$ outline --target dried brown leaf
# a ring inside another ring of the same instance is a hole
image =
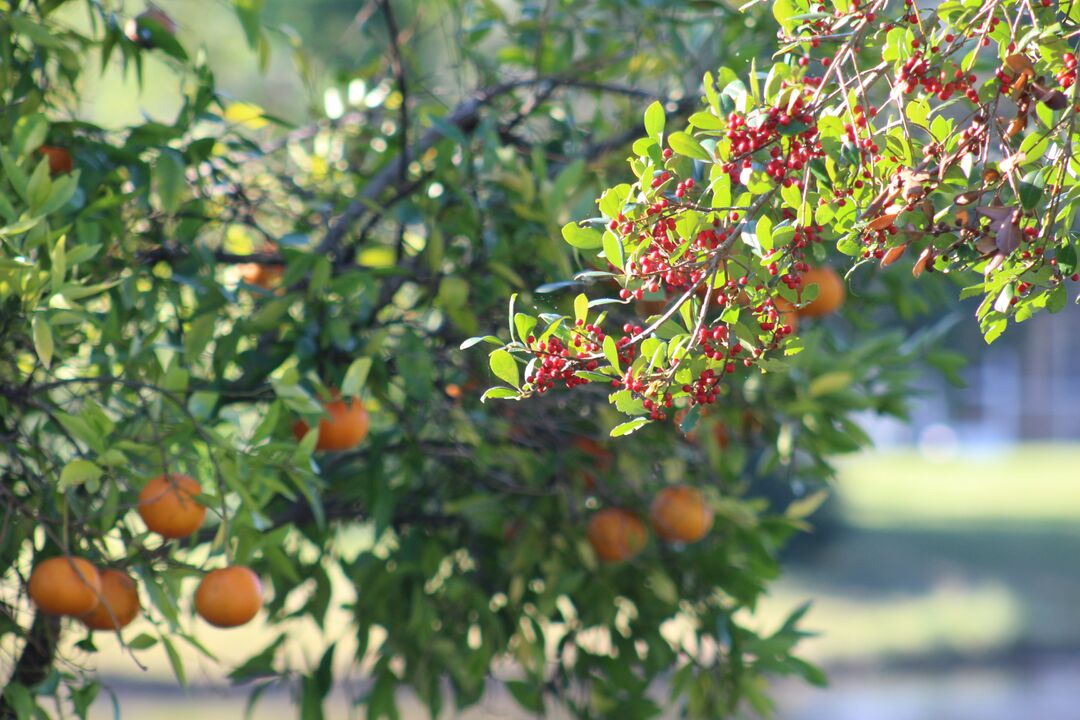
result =
[[[912,268],[912,274],[914,278],[918,278],[932,261],[934,255],[932,246],[928,246],[921,253]]]
[[[894,263],[902,257],[907,248],[907,243],[906,243],[887,249],[880,262],[880,266],[883,268],[888,266]]]

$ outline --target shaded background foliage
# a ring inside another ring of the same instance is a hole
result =
[[[179,22],[177,41],[142,50],[121,36],[134,4],[68,1],[10,3],[0,17],[3,164],[0,399],[5,520],[0,555],[5,570],[0,631],[11,658],[4,709],[22,718],[57,692],[79,715],[98,693],[96,681],[61,664],[55,651],[80,657],[109,641],[34,615],[24,600],[23,583],[36,560],[66,549],[137,576],[149,618],[125,638],[132,655],[163,645],[182,683],[186,674],[175,644],[201,645],[187,601],[198,574],[228,558],[252,565],[267,582],[269,643],[232,674],[259,692],[278,683],[296,690],[300,715],[316,718],[339,669],[358,661],[373,680],[353,698],[371,717],[396,716],[395,688],[408,684],[435,714],[447,703],[446,681],[459,708],[479,700],[493,671],[528,710],[556,702],[580,717],[649,717],[660,707],[647,693],[661,677],[689,716],[722,716],[743,703],[768,707],[763,675],[794,673],[820,683],[821,672],[790,654],[801,635],[795,622],[762,631],[747,616],[778,571],[777,554],[818,503],[830,456],[867,443],[850,414],[865,410],[901,415],[910,359],[937,335],[875,334],[866,308],[906,295],[901,287],[872,279],[844,317],[809,326],[792,374],[747,378],[687,441],[671,426],[650,427],[625,443],[605,439],[614,420],[602,403],[553,396],[527,406],[480,406],[484,353],[458,347],[470,334],[503,334],[506,296],[532,311],[567,310],[576,288],[535,289],[584,267],[557,234],[567,219],[594,214],[593,197],[623,171],[628,143],[640,134],[640,107],[659,97],[673,118],[697,105],[701,72],[759,56],[771,44],[771,20],[717,3],[399,2],[274,4],[236,3],[239,21],[206,28],[203,3],[161,3]],[[711,536],[687,548],[651,542],[644,555],[622,566],[599,565],[582,532],[593,509],[621,505],[643,513],[656,489],[677,482],[701,486],[719,518]],[[162,547],[129,512],[141,485],[165,466],[200,478],[214,517],[190,543]],[[291,434],[293,418],[316,419],[323,385],[361,394],[372,415],[372,435],[354,452],[324,456]],[[105,120],[111,99],[136,100],[140,73],[147,96],[163,94],[172,104],[149,119]],[[344,607],[349,623],[322,634],[316,660],[298,663],[291,631],[306,622],[322,628]],[[215,83],[241,55],[268,69],[263,90]],[[284,262],[282,291],[242,284],[238,264]],[[70,149],[77,174],[51,177],[36,150],[43,143]],[[205,54],[201,36],[220,27],[232,43]],[[581,437],[605,443],[605,463],[576,443]]]

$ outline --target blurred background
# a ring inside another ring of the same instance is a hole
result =
[[[974,306],[956,309],[957,322],[933,358],[934,365],[914,381],[910,423],[862,419],[877,448],[841,462],[833,496],[815,517],[815,531],[792,545],[786,574],[754,620],[767,627],[811,597],[808,625],[821,634],[806,641],[804,654],[830,671],[831,688],[817,691],[794,681],[777,686],[777,716],[797,720],[995,720],[1009,718],[1080,719],[1075,697],[1080,663],[1080,458],[1080,368],[1080,314],[1074,306],[1055,316],[1040,314],[986,347],[972,318]],[[341,113],[348,101],[347,74],[333,88],[320,85],[291,54],[291,37],[303,37],[316,62],[331,67],[372,51],[354,31],[365,2],[266,0],[265,20],[290,29],[273,34],[268,66],[261,72],[229,4],[208,0],[161,2],[179,24],[181,37],[192,47],[204,47],[223,87],[292,122]],[[192,652],[188,692],[177,690],[163,652],[148,653],[149,670],[141,672],[115,648],[105,653],[99,667],[129,718],[244,717],[248,691],[227,686],[229,661],[264,643],[254,628],[206,639],[223,663],[215,666]],[[179,102],[175,78],[149,61],[142,89],[111,67],[82,95],[81,114],[116,128],[142,113],[167,120]],[[455,42],[453,26],[424,41],[433,74],[453,78],[453,65],[438,61]],[[494,685],[485,703],[465,717],[520,717]],[[295,716],[287,696],[262,698],[251,717],[271,719]],[[424,711],[404,698],[404,717],[425,717]],[[108,699],[98,703],[95,717],[114,717]],[[343,702],[329,711],[331,717],[349,717]]]

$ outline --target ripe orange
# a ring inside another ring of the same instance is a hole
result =
[[[188,536],[196,532],[204,520],[206,509],[196,498],[201,492],[201,486],[195,479],[183,474],[171,473],[158,476],[150,480],[140,493],[138,503],[138,512],[150,530],[168,538],[180,538]]]
[[[798,310],[798,315],[802,317],[819,317],[833,313],[841,307],[846,295],[845,283],[835,270],[827,266],[813,268],[802,274],[802,287],[805,288],[812,284],[818,286],[818,295],[813,301]]]
[[[661,539],[670,542],[693,543],[704,537],[712,527],[713,512],[698,489],[684,485],[678,485],[663,489],[655,497],[650,509],[650,518],[653,529]]]
[[[81,615],[79,619],[89,628],[95,630],[118,630],[128,625],[137,615],[141,606],[135,581],[126,573],[112,569],[100,570],[101,590],[101,600],[97,606],[87,614]]]
[[[779,324],[790,326],[792,333],[797,333],[799,326],[799,312],[792,303],[782,297],[776,297],[774,300],[774,305],[779,315]]]
[[[590,518],[586,533],[587,539],[599,558],[606,562],[618,562],[627,560],[639,554],[646,544],[647,532],[643,523],[631,512],[625,509],[609,508],[598,511]]]
[[[322,451],[342,451],[354,448],[366,437],[369,427],[368,413],[359,399],[353,399],[347,404],[338,398],[324,405],[325,412],[330,416],[319,421],[319,434],[316,449]],[[302,420],[297,420],[293,426],[294,435],[298,441],[308,432],[309,426]]]
[[[231,566],[211,571],[203,578],[198,587],[195,596],[195,607],[198,614],[209,623],[219,628],[228,628],[240,626],[251,620],[258,612],[262,606],[262,587],[258,576],[249,568],[242,566]]]
[[[43,145],[38,148],[38,152],[46,157],[48,160],[51,175],[58,175],[70,173],[73,169],[73,160],[71,154],[67,149],[60,147]]]
[[[81,615],[91,611],[99,602],[99,594],[102,588],[100,576],[94,565],[85,559],[71,556],[60,556],[47,559],[37,564],[32,573],[28,585],[28,591],[31,599],[43,613],[58,615]]]
[[[284,274],[284,266],[276,263],[247,263],[239,266],[243,280],[247,283],[268,290],[273,288],[280,284]]]

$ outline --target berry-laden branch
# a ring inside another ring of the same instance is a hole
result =
[[[783,370],[783,357],[799,353],[798,320],[835,311],[844,296],[844,281],[829,267],[827,246],[849,259],[850,271],[876,260],[883,269],[912,256],[911,274],[978,272],[961,297],[983,296],[976,315],[987,342],[1040,309],[1060,310],[1066,302],[1065,280],[1080,280],[1072,221],[1080,195],[1073,151],[1076,128],[1076,40],[1080,9],[1054,1],[946,2],[921,8],[917,2],[834,0],[830,5],[802,0],[777,0],[771,7],[780,28],[778,62],[744,80],[726,67],[704,77],[704,105],[683,130],[669,131],[662,105],[655,103],[644,112],[645,136],[634,143],[629,161],[634,181],[609,188],[597,201],[601,216],[563,227],[563,237],[591,265],[574,280],[604,283],[616,297],[576,297],[573,315],[517,313],[511,300],[510,343],[492,337],[491,370],[508,385],[490,389],[484,397],[517,399],[597,382],[612,387],[611,402],[633,419],[611,431],[616,436],[666,417],[673,406],[693,410],[722,396],[726,379],[740,373]]]

